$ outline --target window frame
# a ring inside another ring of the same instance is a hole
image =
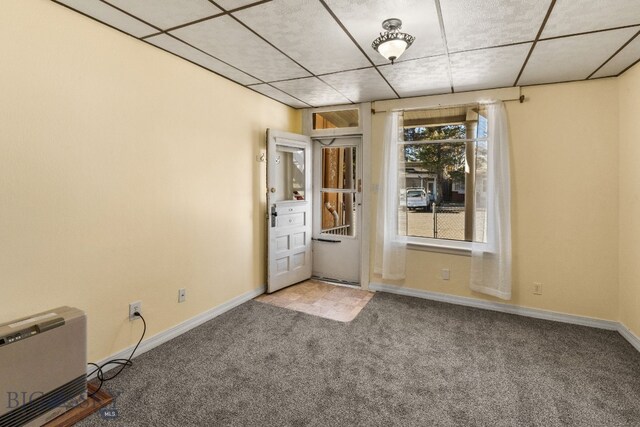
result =
[[[362,109],[357,105],[350,104],[346,105],[314,108],[309,112],[311,113],[309,117],[310,121],[310,133],[312,137],[317,136],[319,137],[324,136],[341,136],[355,134],[361,134],[363,129],[363,120]],[[358,110],[358,127],[348,127],[325,129],[313,129],[313,114],[320,113],[338,111],[344,111],[347,110]]]
[[[432,237],[426,237],[405,235],[407,245],[407,249],[411,250],[435,252],[467,256],[471,256],[472,249],[472,245],[491,245],[487,242],[475,242],[463,240],[444,239]],[[429,143],[465,142],[472,141],[476,142],[480,141],[484,141],[488,142],[488,136],[479,137],[476,130],[476,136],[473,138],[442,140],[435,140]],[[418,141],[406,141],[404,139],[396,141],[398,148],[415,143],[425,143]],[[412,110],[435,110],[449,108],[444,106],[437,106],[437,107],[413,109]],[[481,103],[472,103],[457,106],[465,106],[482,105]],[[396,228],[396,235],[401,236],[397,226]],[[396,167],[396,174],[400,175],[400,170]],[[403,113],[410,110],[400,110],[399,112]],[[404,131],[398,133],[404,136]],[[465,195],[467,190],[465,182]],[[487,120],[486,116],[482,116]],[[479,117],[482,114],[478,113]],[[397,193],[400,194],[400,189]],[[398,216],[395,221],[398,221]]]

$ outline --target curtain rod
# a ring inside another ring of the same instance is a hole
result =
[[[446,105],[442,105],[430,107],[404,108],[406,109],[401,108],[395,109],[390,110],[391,111],[409,111],[413,110],[434,109],[441,109],[474,104],[481,104],[481,102],[466,102],[468,103]],[[509,102],[518,101],[521,105],[526,99],[522,92],[520,87],[518,87],[519,91],[519,96],[515,98],[499,99],[503,102]],[[375,101],[373,101],[371,111],[372,114],[390,112],[387,110],[375,110]]]
[[[525,97],[524,95],[520,95],[518,98],[502,100],[504,102],[520,101],[519,102],[519,103],[523,103],[525,101]]]

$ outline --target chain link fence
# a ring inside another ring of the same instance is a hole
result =
[[[423,237],[456,240],[465,240],[465,208],[463,204],[447,203],[438,206],[434,205],[431,212],[403,210],[399,216],[399,232],[408,236]]]

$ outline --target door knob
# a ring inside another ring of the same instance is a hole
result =
[[[272,187],[271,189],[270,187],[270,192],[273,193],[277,192],[276,191],[276,189]]]

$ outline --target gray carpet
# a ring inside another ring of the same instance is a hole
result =
[[[378,293],[355,320],[346,324],[251,301],[135,359],[134,365],[105,387],[116,395],[117,418],[108,420],[95,415],[82,422],[82,426],[410,426],[640,426],[640,354],[617,333],[393,295]]]

